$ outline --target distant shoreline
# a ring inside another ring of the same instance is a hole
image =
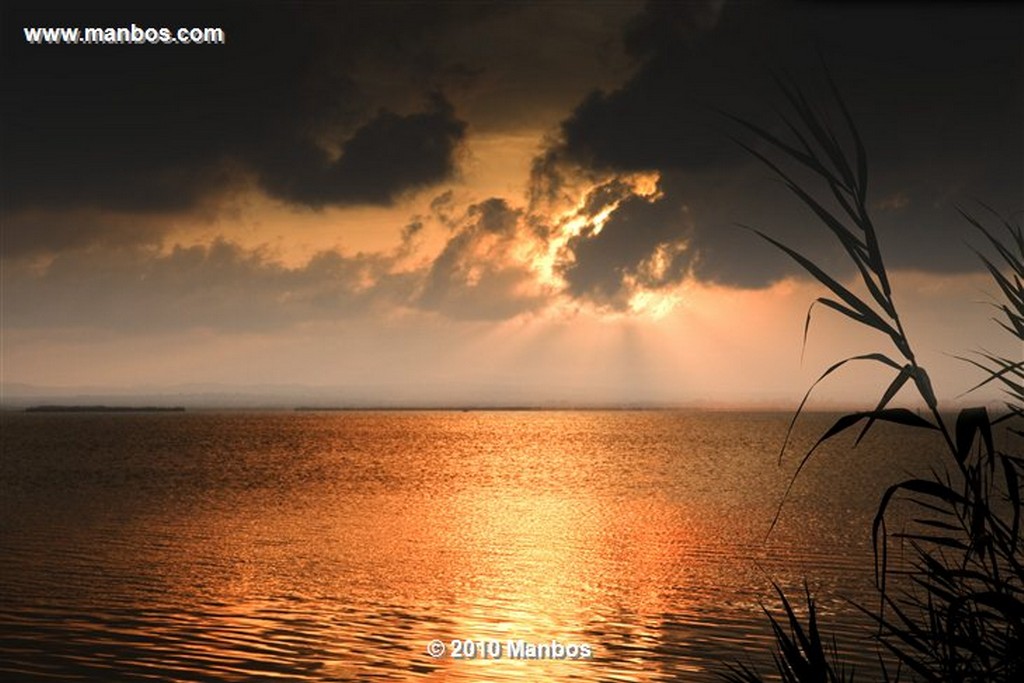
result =
[[[434,405],[430,404],[388,405],[371,404],[363,405],[232,405],[163,406],[157,405],[112,405],[91,404],[37,404],[17,406],[0,406],[0,413],[44,413],[48,414],[101,413],[261,413],[270,412],[295,413],[437,412],[465,413],[474,412],[670,412],[724,414],[736,413],[792,415],[792,407],[744,406],[709,406],[640,404],[634,405],[569,404],[565,405],[526,404],[492,405]],[[853,412],[850,408],[831,406],[820,406],[802,411],[807,414],[837,415]],[[910,409],[921,411],[917,406]],[[989,407],[996,413],[997,408]]]
[[[95,405],[40,405],[26,408],[24,412],[69,413],[100,413],[123,412],[185,412],[185,408],[180,406],[170,407],[144,406],[117,406]]]

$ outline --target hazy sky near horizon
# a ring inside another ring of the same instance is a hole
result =
[[[988,320],[994,287],[965,243],[982,243],[955,211],[984,202],[1007,216],[1024,208],[1024,7],[1007,5],[757,2],[661,3],[154,3],[143,8],[115,3],[4,3],[2,27],[2,381],[7,384],[125,389],[207,383],[354,386],[370,401],[403,394],[418,402],[586,401],[789,405],[833,359],[886,345],[819,310],[802,364],[799,348],[807,305],[821,293],[793,264],[736,224],[753,224],[852,278],[829,234],[730,135],[753,141],[720,113],[728,111],[781,133],[784,101],[772,75],[790,76],[827,110],[826,62],[859,123],[869,155],[871,207],[910,329],[944,396],[964,391],[976,376],[949,356],[982,347],[1014,355],[1021,351]],[[220,26],[227,33],[225,46],[58,46],[25,44],[22,28],[36,26],[127,26]],[[837,401],[878,395],[884,376],[855,372],[825,393]]]

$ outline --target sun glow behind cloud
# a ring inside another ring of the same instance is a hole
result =
[[[872,339],[850,344],[849,330],[826,314],[816,317],[805,364],[799,358],[801,324],[807,303],[819,294],[813,285],[787,279],[760,290],[742,290],[702,283],[690,275],[656,288],[675,256],[691,247],[686,239],[659,243],[634,272],[619,273],[627,299],[617,306],[571,295],[565,273],[573,258],[573,241],[598,238],[627,202],[653,203],[662,196],[658,173],[574,178],[553,201],[530,203],[526,190],[494,196],[496,173],[486,183],[468,174],[448,192],[425,192],[390,210],[372,210],[386,233],[361,242],[349,223],[365,216],[358,210],[327,210],[297,214],[258,197],[250,199],[249,214],[225,212],[210,224],[241,239],[211,243],[198,231],[191,246],[172,237],[145,262],[119,262],[106,278],[126,278],[117,302],[124,320],[152,320],[157,327],[125,337],[100,332],[89,340],[75,326],[58,333],[7,332],[7,380],[59,385],[129,386],[173,384],[184,378],[217,383],[306,384],[350,388],[327,401],[352,400],[368,403],[602,405],[691,404],[716,406],[789,404],[845,348],[852,353],[871,348]],[[241,316],[236,330],[220,329],[226,315],[196,306],[179,322],[165,304],[175,298],[148,298],[147,283],[188,285],[174,273],[187,261],[199,290],[181,295],[187,301],[214,287],[232,307],[230,291],[241,297],[231,315]],[[936,277],[922,274],[907,281],[920,298],[969,299],[985,282],[984,277],[938,287]],[[283,230],[292,218],[312,224],[294,228],[302,235],[344,235],[353,252],[327,241],[314,247],[288,239]],[[49,274],[54,293],[71,283],[83,288],[82,270],[68,270],[65,284],[53,279],[68,266],[60,256]],[[255,309],[262,325],[247,329],[245,303],[258,294],[265,299]],[[445,288],[432,306],[422,297],[432,273]],[[523,144],[508,172],[525,183],[522,160],[530,146]],[[249,247],[236,226],[258,218]],[[342,313],[346,298],[376,302]],[[102,256],[98,251],[86,272],[101,272]],[[45,282],[48,265],[34,264],[34,274]],[[450,270],[436,268],[446,253],[452,258]],[[279,235],[281,251],[263,236]],[[924,320],[925,329],[934,329],[942,321]],[[305,309],[304,318],[284,313]],[[178,328],[172,337],[159,330]],[[594,201],[602,190],[607,201]]]
[[[535,130],[532,136],[484,136],[472,139],[465,156],[479,160],[466,166],[457,182],[444,189],[411,194],[394,207],[297,208],[267,196],[254,186],[226,195],[219,206],[209,206],[192,221],[181,221],[166,231],[156,253],[168,259],[182,249],[205,249],[212,244],[226,243],[272,267],[296,273],[307,270],[315,263],[335,260],[340,264],[359,259],[379,264],[373,269],[361,269],[352,291],[357,294],[370,293],[387,278],[400,277],[419,282],[420,301],[430,294],[441,261],[451,261],[455,269],[446,274],[448,295],[456,291],[492,297],[496,310],[509,311],[500,299],[525,302],[522,313],[562,315],[566,311],[588,309],[593,315],[665,317],[680,300],[675,287],[648,288],[642,280],[663,278],[672,256],[685,248],[684,244],[661,244],[639,265],[637,273],[622,272],[620,281],[629,294],[616,306],[576,298],[569,293],[565,273],[575,262],[573,245],[597,238],[625,200],[632,198],[652,202],[661,198],[658,173],[608,174],[599,177],[573,169],[574,177],[566,178],[560,195],[543,201],[530,200],[529,164],[547,132]],[[504,211],[502,227],[484,225],[486,211]],[[596,203],[595,196],[613,185],[616,194]],[[296,300],[294,291],[275,295],[277,301]],[[404,305],[418,307],[415,296]]]
[[[735,225],[747,221],[844,273],[829,240],[721,130],[723,122],[707,103],[772,126],[770,79],[762,79],[763,49],[778,49],[780,65],[807,63],[797,36],[821,35],[834,47],[834,70],[865,128],[879,230],[893,271],[910,272],[907,321],[920,317],[925,345],[954,354],[999,341],[935,313],[953,310],[985,331],[984,310],[969,308],[986,282],[955,279],[979,268],[963,247],[952,199],[973,195],[1013,212],[1019,186],[1019,101],[1002,95],[1019,72],[1019,31],[995,14],[944,9],[935,21],[987,37],[969,50],[952,49],[903,15],[885,14],[898,27],[865,51],[856,31],[838,31],[831,10],[793,12],[774,5],[732,3],[704,16],[689,5],[456,6],[438,12],[427,4],[401,19],[376,6],[305,5],[284,15],[277,5],[259,8],[264,21],[237,27],[229,50],[141,54],[120,74],[108,70],[97,51],[70,59],[59,50],[24,52],[26,69],[11,72],[11,163],[5,165],[13,207],[4,217],[4,382],[129,385],[212,381],[410,386],[416,400],[498,398],[507,386],[522,387],[525,399],[712,401],[796,394],[819,366],[815,348],[844,349],[850,333],[817,312],[806,365],[799,367],[799,336],[807,304],[821,293],[796,279],[799,268]],[[880,9],[850,11],[851,28],[875,25]],[[190,94],[170,107],[155,106],[184,85]],[[931,123],[941,120],[955,132],[945,143]],[[72,74],[58,90],[47,79],[52,73]],[[111,127],[120,120],[147,121],[147,127]],[[919,121],[907,112],[943,112]]]
[[[532,209],[531,222],[544,228],[544,247],[534,258],[533,262],[539,278],[550,286],[563,290],[567,284],[560,271],[573,258],[569,245],[572,240],[597,237],[626,197],[633,196],[653,201],[659,198],[658,173],[636,173],[596,178],[588,178],[589,182],[575,182],[556,200],[537,202]],[[621,184],[624,189],[621,196],[606,203],[595,210],[590,207],[595,193],[613,182]]]
[[[819,294],[813,285],[787,279],[762,289],[742,290],[701,282],[686,270],[670,278],[674,260],[695,247],[681,230],[668,239],[656,233],[632,270],[614,271],[623,298],[603,300],[572,291],[568,276],[582,244],[604,237],[623,213],[654,206],[665,197],[659,173],[598,174],[563,168],[559,194],[539,196],[530,179],[530,161],[545,132],[536,130],[532,136],[480,142],[491,154],[504,149],[486,164],[472,164],[448,187],[413,193],[392,208],[295,209],[255,191],[227,196],[222,207],[167,229],[161,245],[121,261],[105,261],[102,251],[92,250],[91,260],[70,269],[72,255],[61,255],[27,265],[36,281],[57,295],[72,286],[94,302],[103,300],[105,288],[89,294],[90,279],[104,271],[107,283],[123,278],[117,297],[101,307],[125,323],[92,317],[93,337],[82,336],[83,324],[52,303],[38,310],[57,317],[33,331],[7,331],[7,380],[59,385],[140,386],[193,381],[279,385],[298,384],[348,388],[319,400],[377,404],[710,405],[788,405],[843,348],[850,332],[826,315],[815,320],[806,364],[799,361],[800,330],[807,303]],[[909,283],[921,297],[969,298],[985,279],[936,288],[936,277],[922,274]],[[125,337],[101,332],[106,324],[128,333],[127,320],[137,328]],[[174,301],[200,302],[176,319]],[[218,291],[224,312],[212,307],[209,291]],[[42,331],[63,316],[62,331]],[[676,220],[692,220],[685,205]],[[925,329],[935,329],[941,321],[925,320]],[[643,233],[643,222],[629,226]]]

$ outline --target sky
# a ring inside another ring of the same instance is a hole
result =
[[[831,73],[860,130],[868,155],[869,205],[909,333],[941,396],[952,401],[981,378],[956,356],[984,348],[1015,357],[1023,350],[990,320],[996,290],[970,246],[983,246],[957,207],[997,224],[984,205],[1019,221],[1024,195],[1024,8],[1010,4],[831,4],[796,2],[567,2],[330,3],[4,3],[2,10],[2,100],[0,356],[4,404],[56,397],[110,396],[283,405],[644,405],[791,407],[827,365],[852,353],[890,349],[888,342],[818,307],[802,352],[806,308],[824,291],[780,252],[741,226],[751,225],[811,256],[853,287],[855,273],[832,236],[740,142],[770,151],[730,115],[785,136],[786,101],[777,79],[796,84],[833,123],[841,121],[825,77]],[[25,26],[131,26],[221,27],[227,39],[222,45],[29,45]],[[888,375],[867,368],[836,376],[816,405],[861,404],[877,399]]]

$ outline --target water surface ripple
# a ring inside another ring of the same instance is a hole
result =
[[[707,681],[729,661],[768,662],[770,641],[760,604],[774,605],[770,579],[798,592],[807,577],[825,620],[855,661],[871,666],[864,622],[846,600],[870,598],[870,520],[881,489],[905,470],[928,466],[928,444],[881,430],[855,450],[825,448],[798,482],[778,528],[766,542],[763,538],[799,452],[828,424],[825,416],[808,416],[785,467],[775,463],[788,415],[735,413],[514,411],[498,412],[189,413],[181,414],[3,414],[0,504],[0,670],[3,680],[229,681],[470,680]],[[427,656],[426,644],[434,638],[590,644],[594,658],[584,661],[461,661]]]

